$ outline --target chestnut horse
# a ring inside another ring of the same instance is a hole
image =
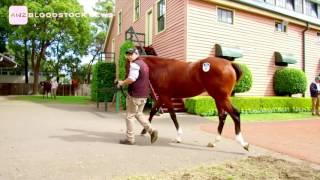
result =
[[[240,67],[236,64],[224,59],[215,57],[210,57],[194,62],[189,62],[172,59],[163,58],[155,56],[140,56],[141,61],[142,60],[148,65],[150,74],[149,73],[150,82],[155,92],[159,95],[159,99],[151,110],[149,118],[150,122],[160,106],[165,105],[168,109],[177,131],[177,142],[181,142],[182,129],[180,127],[173,109],[171,98],[183,98],[196,96],[206,91],[215,101],[219,117],[218,134],[215,140],[214,145],[220,140],[223,127],[228,113],[233,119],[235,126],[236,141],[237,141],[242,145],[244,149],[248,150],[249,144],[245,142],[241,134],[240,112],[233,106],[229,98],[237,81],[238,81],[242,74]],[[145,129],[141,133],[145,133]]]

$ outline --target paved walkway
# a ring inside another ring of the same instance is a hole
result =
[[[278,122],[252,123],[242,123],[242,133],[244,137],[249,143],[274,151],[289,155],[290,156],[315,163],[320,164],[320,118],[316,116],[314,120],[309,120]],[[218,125],[218,123],[207,123],[201,125],[201,129],[207,132],[215,133]],[[234,128],[233,124],[229,123],[224,127],[223,136],[231,138],[235,137],[234,136]]]
[[[124,137],[125,125],[124,114],[106,113],[102,109],[96,110],[95,105],[89,106],[55,105],[51,104],[39,104],[27,102],[11,101],[4,97],[0,97],[0,179],[16,179],[27,180],[52,179],[56,180],[63,179],[74,180],[89,179],[110,179],[116,176],[150,174],[197,166],[206,163],[220,163],[231,160],[269,153],[270,152],[253,146],[250,152],[246,152],[242,147],[233,140],[225,139],[215,148],[209,148],[205,146],[214,139],[213,135],[200,130],[199,125],[210,122],[202,117],[181,114],[177,115],[184,132],[184,140],[182,144],[171,143],[176,134],[175,128],[168,115],[163,115],[156,117],[153,124],[159,131],[160,138],[155,144],[151,145],[148,137],[137,136],[137,146],[119,145],[118,140]],[[141,129],[137,124],[137,134]]]

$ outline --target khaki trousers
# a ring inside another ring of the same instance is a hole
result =
[[[52,88],[51,91],[51,97],[52,95],[55,99],[56,97],[57,88]]]
[[[126,134],[127,138],[129,141],[134,142],[135,140],[134,130],[134,126],[135,120],[139,120],[137,121],[150,133],[152,132],[152,128],[150,122],[148,121],[143,113],[143,110],[147,100],[147,98],[137,98],[127,95],[126,102],[127,113],[126,114],[126,122],[127,130]]]
[[[312,97],[312,114],[316,114],[319,115],[319,97]]]

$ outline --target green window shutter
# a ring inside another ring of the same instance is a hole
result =
[[[293,54],[285,53],[275,52],[275,64],[281,66],[287,66],[289,64],[294,64],[298,61],[297,60]]]
[[[320,0],[310,0],[310,1],[315,3],[320,4]]]
[[[243,57],[243,54],[241,49],[237,48],[226,47],[219,45],[221,44],[216,44],[215,47],[215,51],[216,57],[220,57],[230,60],[234,60],[234,59]]]

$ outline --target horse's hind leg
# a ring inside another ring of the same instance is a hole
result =
[[[221,139],[222,132],[225,122],[227,115],[227,114],[220,106],[216,101],[216,106],[218,110],[219,124],[217,129],[218,133],[218,134],[215,139],[213,146],[217,146],[216,145]]]
[[[229,99],[225,99],[221,104],[223,109],[229,113],[229,114],[232,118],[234,122],[235,126],[236,141],[240,143],[243,147],[244,149],[248,151],[249,149],[249,144],[246,142],[245,142],[241,133],[241,126],[240,117],[240,113],[231,103]]]

